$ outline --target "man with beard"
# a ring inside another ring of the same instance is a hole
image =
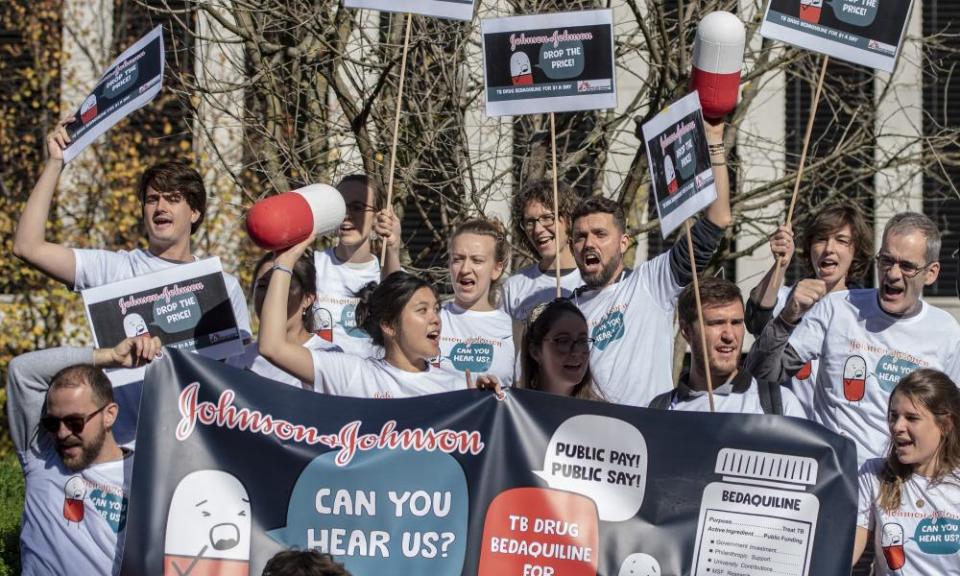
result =
[[[631,270],[625,268],[624,256],[630,245],[623,209],[616,202],[602,197],[592,197],[581,202],[572,215],[573,229],[571,240],[576,261],[584,284],[573,297],[587,319],[594,342],[590,362],[595,384],[601,396],[612,402],[646,407],[654,396],[672,389],[673,328],[675,307],[680,291],[692,281],[690,258],[685,234],[681,236],[669,251]],[[714,253],[731,219],[728,178],[723,143],[723,122],[705,125],[718,197],[692,227],[692,238],[697,269],[702,271]]]
[[[953,381],[960,381],[960,326],[950,314],[925,302],[922,298],[923,288],[936,282],[940,269],[941,236],[935,224],[925,215],[908,212],[895,215],[887,224],[876,259],[880,288],[829,293],[822,279],[801,280],[793,290],[782,312],[766,326],[748,360],[748,369],[762,382],[781,382],[795,374],[808,360],[820,361],[814,398],[814,419],[829,429],[853,440],[857,449],[859,463],[886,456],[889,437],[887,422],[889,395],[901,378],[922,367],[944,371]]]
[[[790,390],[759,385],[748,371],[740,369],[742,343],[745,332],[745,315],[743,299],[739,287],[729,280],[718,278],[704,278],[699,284],[708,354],[704,357],[697,312],[696,295],[692,284],[683,289],[678,301],[678,311],[680,330],[691,350],[691,366],[689,372],[682,375],[676,389],[657,396],[650,404],[650,408],[705,412],[710,411],[705,370],[710,370],[713,386],[715,410],[719,412],[763,414],[777,414],[805,418],[803,410],[795,395]]]
[[[133,464],[133,451],[117,444],[111,431],[120,409],[113,399],[112,386],[100,367],[133,367],[142,365],[157,357],[161,349],[160,339],[143,335],[125,339],[112,349],[56,348],[30,353],[15,358],[8,367],[7,410],[11,436],[25,475],[26,491],[21,533],[21,563],[24,576],[58,574],[116,574],[119,570],[125,524],[126,496]]]

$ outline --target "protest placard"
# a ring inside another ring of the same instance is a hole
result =
[[[761,36],[786,42],[795,46],[880,70],[892,72],[903,41],[912,6],[912,0],[770,0],[761,28]]]
[[[470,21],[473,17],[474,5],[474,0],[345,0],[344,5],[349,8],[368,9],[391,12],[411,13],[427,16]]]
[[[486,111],[488,116],[497,116],[616,108],[616,80],[613,43],[612,11],[608,9],[562,13],[526,15],[506,18],[486,19],[481,22],[483,44]]]
[[[279,550],[292,548],[328,551],[353,574],[393,576],[610,575],[663,575],[822,576],[849,572],[856,516],[856,449],[851,441],[803,419],[758,415],[659,411],[510,388],[501,402],[489,391],[465,391],[394,400],[339,397],[302,391],[198,356],[174,350],[148,368],[138,438],[121,571],[122,575],[201,574],[260,574],[266,561]]]
[[[717,199],[713,173],[709,156],[698,92],[692,92],[673,104],[642,127],[651,177],[651,187],[656,200],[662,234],[664,239],[678,226]]]
[[[164,46],[161,26],[157,26],[120,55],[106,71],[75,114],[75,120],[65,127],[72,141],[64,151],[64,162],[69,162],[98,137],[128,115],[151,101],[161,91],[164,68]]]
[[[169,268],[158,272],[81,291],[96,347],[112,347],[125,338],[147,333],[160,338],[164,345],[187,350],[194,350],[214,358],[222,358],[242,352],[242,342],[226,287],[219,258],[214,257]]]

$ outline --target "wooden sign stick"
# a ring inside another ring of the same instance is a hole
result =
[[[402,52],[394,121],[390,159],[389,177],[388,181],[386,207],[392,210],[392,199],[396,159],[396,153],[398,141],[400,116],[402,106],[406,64],[410,40],[412,13],[407,13],[405,28],[405,37]],[[385,262],[386,257],[387,243],[383,242],[380,258],[381,264]]]
[[[552,161],[553,208],[555,235],[555,256],[554,261],[556,285],[556,297],[560,299],[562,295],[561,284],[561,279],[560,260],[562,248],[561,242],[567,241],[563,236],[563,231],[560,222],[558,204],[558,172],[556,146],[555,113],[549,112],[550,126]]]
[[[698,277],[692,239],[690,219],[687,219],[684,224],[687,238],[687,243],[690,260],[691,270],[696,302],[700,336],[700,342],[702,350],[710,411],[715,413],[715,404],[713,391],[713,387],[709,362],[709,352],[705,333],[705,329]]]

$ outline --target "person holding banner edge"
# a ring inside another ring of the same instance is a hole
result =
[[[20,217],[15,234],[13,250],[15,255],[48,276],[65,284],[77,291],[163,270],[179,264],[198,260],[193,254],[191,236],[203,222],[206,208],[206,193],[202,178],[195,170],[180,162],[165,162],[151,166],[141,176],[138,193],[141,204],[141,216],[148,243],[148,248],[114,252],[98,249],[77,249],[50,242],[46,238],[46,226],[50,207],[59,177],[64,165],[64,150],[71,141],[65,126],[73,121],[72,117],[61,122],[47,138],[48,159]],[[248,309],[242,288],[234,276],[224,272],[224,279],[241,339],[249,339],[251,335]]]
[[[23,575],[70,574],[118,574],[123,545],[127,494],[133,463],[133,451],[117,444],[111,431],[121,408],[114,402],[112,386],[100,367],[134,367],[143,365],[158,357],[161,347],[159,338],[144,335],[127,339],[110,349],[60,347],[22,354],[10,362],[7,377],[7,411],[11,437],[25,475],[26,489],[20,541]]]
[[[591,355],[591,369],[596,383],[610,402],[646,407],[655,395],[672,390],[671,359],[673,355],[673,340],[665,335],[673,333],[674,312],[680,291],[692,281],[690,261],[685,237],[681,237],[669,251],[640,265],[635,271],[626,269],[623,259],[630,243],[622,208],[614,201],[599,196],[583,200],[572,215],[571,244],[584,284],[572,297],[587,318],[595,343]],[[732,219],[729,198],[729,180],[726,167],[726,153],[723,143],[724,125],[722,120],[705,120],[705,127],[717,196],[691,230],[697,269],[701,272],[712,257]]]
[[[957,558],[957,528],[960,523],[960,388],[942,372],[921,368],[900,380],[890,396],[887,420],[891,442],[886,457],[868,460],[859,472],[859,504],[853,563],[865,552],[872,537],[876,558],[873,569],[878,576],[900,576],[904,573],[919,576],[960,576],[960,563]]]
[[[803,279],[793,289],[783,311],[767,325],[748,357],[749,368],[758,380],[772,385],[794,375],[808,360],[820,360],[814,399],[815,420],[830,430],[852,439],[857,447],[858,464],[882,456],[889,439],[886,428],[886,415],[889,393],[902,377],[921,367],[941,370],[956,381],[960,379],[960,326],[950,314],[925,302],[922,298],[923,287],[935,283],[939,273],[940,231],[928,217],[918,213],[907,212],[894,215],[886,225],[877,259],[880,288],[827,293],[826,283],[819,279]]]
[[[432,285],[416,276],[400,271],[390,274],[379,285],[369,284],[358,294],[357,324],[368,332],[375,344],[384,347],[384,358],[364,358],[329,350],[308,350],[285,339],[285,323],[292,268],[314,240],[313,235],[302,242],[278,253],[264,301],[260,335],[260,352],[268,361],[305,382],[312,383],[318,392],[340,395],[377,398],[399,398],[457,390],[469,387],[500,389],[496,377],[481,375],[474,384],[469,372],[464,379],[433,367],[430,362],[439,355],[441,323],[438,299]]]

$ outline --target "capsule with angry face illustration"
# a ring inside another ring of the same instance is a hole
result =
[[[511,76],[513,85],[529,85],[533,84],[533,77],[531,63],[528,55],[523,52],[515,52],[511,57],[510,62]]]
[[[665,179],[667,183],[667,191],[668,195],[674,194],[678,189],[678,181],[677,181],[675,168],[671,156],[668,155],[664,157],[664,169]]]
[[[314,318],[317,329],[316,335],[329,342],[334,342],[334,337],[333,330],[334,324],[331,312],[324,308],[317,308],[314,312]]]
[[[128,337],[135,337],[149,332],[147,325],[143,317],[136,313],[130,313],[124,317],[123,322],[124,333]]]
[[[86,484],[80,476],[73,476],[67,482],[64,487],[64,498],[63,515],[68,521],[80,523],[84,517],[84,501],[86,493]]]
[[[81,121],[85,124],[90,122],[98,115],[97,99],[95,95],[91,94],[86,98],[81,107]]]
[[[902,526],[896,523],[887,523],[883,526],[881,538],[881,543],[883,554],[889,569],[894,570],[899,570],[906,564],[906,558],[904,548],[904,535]]]
[[[231,474],[216,470],[203,470],[190,473],[180,481],[171,500],[166,525],[163,569],[165,576],[249,576],[249,566],[251,525],[251,509],[248,494],[243,484]]]
[[[849,401],[856,402],[862,400],[864,396],[867,371],[865,360],[860,356],[850,356],[845,363],[843,373],[843,385],[844,397]]]

